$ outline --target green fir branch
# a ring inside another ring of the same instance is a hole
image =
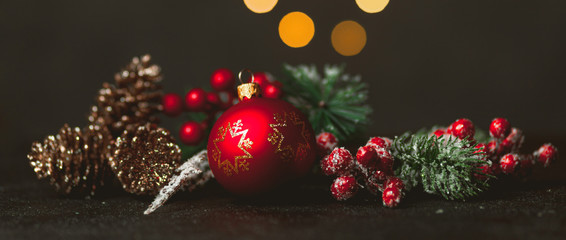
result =
[[[344,65],[338,66],[325,65],[322,77],[313,65],[309,66],[305,65],[292,66],[284,64],[283,69],[288,78],[280,79],[283,83],[285,95],[287,100],[302,111],[307,115],[316,133],[325,131],[333,133],[337,137],[342,140],[346,140],[363,127],[369,123],[369,115],[372,110],[367,103],[367,84],[361,81],[361,76],[351,76],[344,73]]]
[[[457,199],[462,200],[476,195],[489,187],[487,180],[477,180],[473,174],[479,174],[484,175],[478,167],[486,163],[479,159],[479,153],[476,153],[475,145],[468,141],[450,137],[447,139],[440,137],[425,135],[424,131],[419,134],[412,135],[407,133],[394,139],[392,147],[392,151],[396,162],[395,174],[403,180],[408,188],[414,187],[420,184],[426,193],[436,194],[440,195],[446,199],[451,200]]]

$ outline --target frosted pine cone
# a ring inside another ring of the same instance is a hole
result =
[[[175,143],[169,132],[161,128],[156,128],[150,124],[146,124],[138,127],[135,131],[130,131],[126,130],[116,141],[113,153],[109,159],[110,166],[127,192],[138,194],[148,194],[155,195],[162,187],[166,185],[175,170],[181,163],[181,150]]]
[[[136,57],[127,65],[125,69],[115,75],[115,84],[104,83],[96,100],[97,104],[92,107],[90,116],[88,118],[91,123],[96,123],[107,126],[110,130],[114,137],[120,136],[124,130],[133,131],[139,126],[148,122],[155,123],[159,120],[153,115],[161,109],[160,103],[162,95],[160,82],[162,78],[160,72],[160,68],[156,65],[150,64],[150,56],[146,55],[140,58]]]
[[[77,127],[71,129],[66,123],[55,136],[51,135],[44,139],[43,143],[35,142],[32,145],[32,149],[28,156],[31,165],[39,178],[48,178],[51,184],[55,186],[57,192],[64,194],[68,194],[73,193],[94,195],[96,188],[103,185],[103,181],[107,174],[107,166],[108,148],[111,141],[111,137],[108,131],[104,126],[90,125],[82,131]]]

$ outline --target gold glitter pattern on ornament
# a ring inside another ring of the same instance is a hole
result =
[[[311,148],[308,139],[312,137],[307,129],[304,121],[295,113],[291,112],[292,113],[283,113],[283,115],[274,112],[274,117],[275,123],[269,125],[273,129],[273,133],[268,134],[268,140],[272,145],[276,147],[275,153],[280,155],[285,161],[300,161],[305,158]],[[301,132],[301,136],[303,139],[303,141],[297,143],[296,150],[292,145],[288,143],[284,146],[284,141],[285,137],[280,130],[281,128],[285,128],[290,126],[291,124],[295,127],[299,128]]]
[[[246,159],[252,159],[253,157],[248,151],[252,146],[253,142],[248,138],[246,136],[249,130],[247,129],[243,130],[243,125],[241,120],[239,120],[232,124],[229,121],[226,125],[219,128],[217,133],[217,137],[213,141],[215,147],[211,155],[213,159],[224,172],[226,176],[231,176],[237,174],[241,171],[249,171],[249,163]],[[222,160],[222,154],[220,149],[218,143],[224,141],[228,132],[232,138],[240,136],[240,139],[237,145],[238,148],[241,149],[244,154],[243,155],[235,156],[233,163],[227,158]]]

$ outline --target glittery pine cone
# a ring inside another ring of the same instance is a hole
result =
[[[149,55],[145,55],[140,58],[134,57],[131,63],[128,64],[125,69],[115,75],[115,84],[104,83],[96,100],[97,104],[91,108],[91,113],[88,118],[91,123],[95,123],[107,126],[114,137],[118,137],[124,130],[133,131],[139,126],[145,124],[146,122],[157,123],[158,119],[154,116],[161,108],[160,102],[163,94],[159,83],[162,79],[159,66],[150,63],[151,58]]]
[[[124,188],[128,192],[138,194],[147,194],[154,195],[158,193],[159,189],[166,185],[169,179],[173,175],[175,170],[181,163],[182,154],[180,148],[174,142],[173,138],[168,131],[161,128],[157,128],[149,123],[139,127],[133,131],[126,130],[116,141],[113,153],[109,159],[109,164]]]
[[[82,130],[77,127],[72,128],[65,124],[55,136],[51,135],[44,139],[43,143],[35,142],[32,145],[32,149],[28,156],[31,165],[39,178],[48,178],[51,184],[55,186],[57,192],[64,194],[76,193],[81,195],[86,194],[94,195],[96,188],[103,185],[103,181],[109,174],[107,161],[109,153],[109,147],[112,140],[107,128],[103,126],[91,125]]]

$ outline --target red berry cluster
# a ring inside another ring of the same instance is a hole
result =
[[[558,156],[558,149],[549,143],[543,145],[532,154],[520,154],[519,151],[525,139],[523,133],[520,129],[512,127],[507,119],[503,118],[496,118],[490,123],[489,131],[491,138],[486,144],[479,142],[476,146],[478,154],[485,163],[485,164],[478,167],[483,174],[475,174],[476,179],[485,180],[487,175],[510,175],[525,176],[529,174],[537,162],[546,168]],[[475,131],[473,123],[467,119],[458,119],[446,129],[438,129],[433,132],[436,136],[448,135],[456,137],[460,139],[467,139],[474,142],[474,138]]]
[[[192,121],[188,121],[184,123],[179,131],[179,135],[182,142],[187,145],[196,145],[202,141],[205,135],[205,131],[213,122],[218,112],[228,109],[238,101],[235,85],[235,75],[231,70],[224,68],[220,68],[213,72],[210,79],[210,84],[213,90],[208,92],[201,88],[194,88],[187,92],[183,101],[180,95],[173,93],[165,94],[162,99],[162,111],[167,115],[173,117],[179,116],[183,111],[194,112],[201,112],[206,114],[205,120],[201,122]],[[261,72],[257,72],[253,74],[253,81],[260,85],[264,97],[273,98],[280,98],[282,94],[282,84],[278,81],[271,81],[272,77],[268,74]]]
[[[383,205],[389,207],[396,207],[400,202],[403,195],[404,184],[401,179],[394,176],[393,171],[393,164],[394,160],[390,150],[391,140],[387,138],[375,137],[369,140],[366,145],[359,148],[355,158],[352,155],[346,148],[334,148],[321,162],[321,167],[324,174],[337,177],[331,186],[331,192],[334,198],[338,200],[346,200],[354,196],[360,186],[365,186],[371,193],[376,194],[381,192]],[[322,133],[317,138],[317,142],[322,149],[328,149],[328,139],[336,139],[331,133]]]

